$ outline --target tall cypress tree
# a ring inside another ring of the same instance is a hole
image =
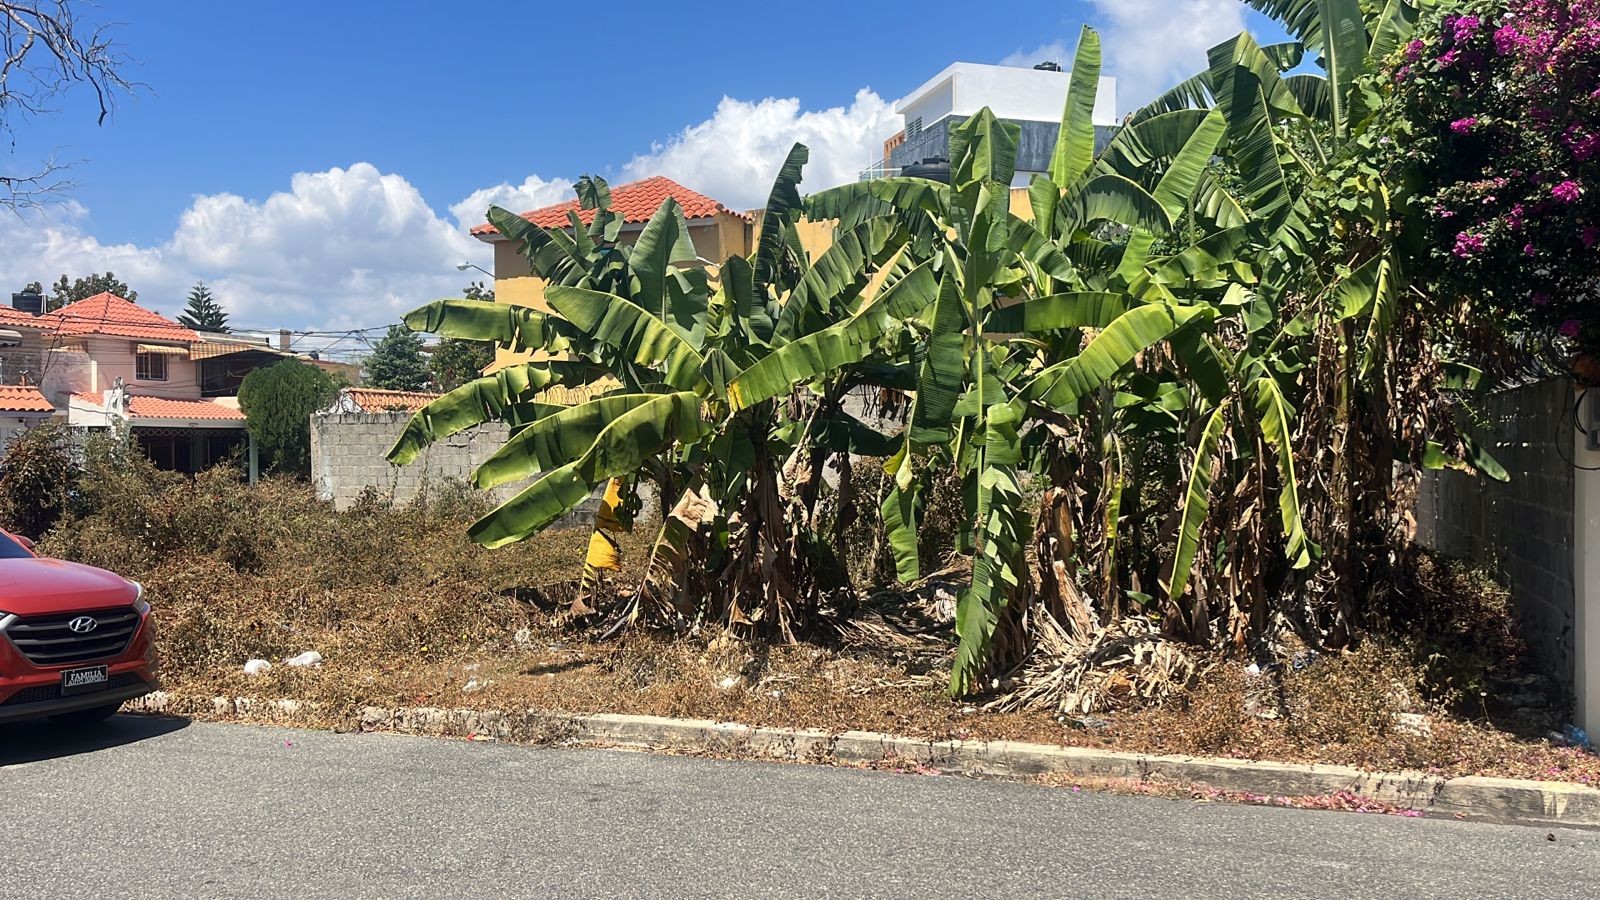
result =
[[[421,337],[401,324],[390,327],[384,337],[379,340],[366,360],[364,368],[368,385],[375,388],[406,391],[421,391],[427,383],[429,374]]]
[[[198,282],[189,294],[186,310],[177,317],[182,324],[196,331],[226,333],[230,331],[227,325],[227,313],[203,282]]]

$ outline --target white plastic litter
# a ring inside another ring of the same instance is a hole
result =
[[[248,660],[244,665],[244,672],[249,675],[256,675],[264,672],[271,668],[271,663],[266,660],[257,658]]]
[[[474,693],[483,689],[484,685],[475,679],[470,679],[462,688],[462,693]]]
[[[318,652],[314,650],[308,650],[294,657],[285,660],[284,664],[291,667],[315,667],[320,666],[323,661],[323,656]]]

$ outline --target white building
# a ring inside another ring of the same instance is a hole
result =
[[[1025,186],[1033,175],[1046,172],[1054,147],[1071,75],[1052,62],[1031,68],[956,62],[932,77],[896,103],[896,110],[903,118],[903,130],[885,141],[882,161],[862,173],[864,178],[898,173],[901,169],[930,160],[949,160],[949,129],[987,105],[997,117],[1021,125],[1014,185]],[[1097,149],[1104,146],[1118,122],[1114,77],[1100,77],[1092,119],[1096,127]]]

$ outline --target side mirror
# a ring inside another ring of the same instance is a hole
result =
[[[14,539],[22,546],[31,553],[34,552],[35,546],[35,542],[30,538],[22,536],[14,536]]]

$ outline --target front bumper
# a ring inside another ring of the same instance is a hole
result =
[[[0,724],[48,717],[120,703],[142,696],[155,690],[155,685],[141,679],[138,684],[121,686],[87,693],[21,703],[7,702],[0,705]]]

